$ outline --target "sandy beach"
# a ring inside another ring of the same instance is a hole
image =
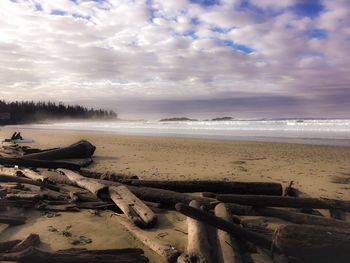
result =
[[[341,199],[350,199],[350,147],[323,146],[239,141],[155,137],[125,136],[103,133],[33,130],[22,130],[23,137],[36,140],[30,147],[48,148],[68,145],[82,139],[88,140],[97,147],[94,157],[94,162],[88,169],[101,172],[112,171],[127,174],[136,175],[143,179],[176,180],[194,179],[240,181],[256,181],[279,182],[285,187],[290,181],[294,181],[295,187],[312,196]],[[71,248],[74,240],[79,240],[77,247],[96,248],[118,248],[134,246],[143,248],[152,262],[162,262],[160,258],[148,249],[143,246],[118,224],[118,217],[108,211],[102,212],[99,216],[86,211],[75,213],[60,213],[54,217],[38,212],[23,212],[30,217],[28,223],[22,226],[7,228],[3,225],[0,240],[5,240],[25,237],[29,233],[39,233],[45,247],[53,249]],[[186,234],[185,217],[175,211],[158,213],[160,218],[158,227],[147,232],[161,243],[174,245],[181,250],[185,250]],[[0,133],[1,138],[9,137],[12,133],[12,129],[1,128]],[[62,234],[66,229],[72,234],[68,237]]]

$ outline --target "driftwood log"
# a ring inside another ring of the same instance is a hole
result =
[[[206,224],[201,221],[188,217],[187,220],[188,229],[187,248],[187,253],[184,259],[185,262],[197,262],[199,263],[212,262],[211,256],[211,252],[209,242],[206,226]],[[188,205],[195,208],[200,209],[200,203],[194,200]]]
[[[26,217],[16,216],[10,216],[4,215],[0,215],[0,223],[5,224],[14,225],[18,225],[25,224],[26,220]]]
[[[11,251],[14,252],[18,252],[26,249],[32,246],[37,246],[41,243],[39,235],[35,234],[30,234],[23,240],[19,243],[15,245]]]
[[[346,201],[330,199],[316,198],[302,198],[282,196],[273,196],[251,195],[218,195],[217,198],[219,201],[244,205],[249,205],[257,207],[264,207],[268,206],[277,207],[287,207],[300,208],[304,207],[324,209],[336,208],[348,211],[350,211],[350,201]]]
[[[163,245],[158,243],[160,242],[157,241],[145,234],[145,232],[129,222],[129,221],[124,219],[120,217],[118,217],[118,223],[119,223],[127,230],[137,239],[156,253],[164,258],[166,261],[171,263],[176,262],[178,256],[179,256],[180,252],[174,247],[169,245]]]
[[[218,251],[219,257],[222,263],[241,263],[242,261],[239,251],[237,241],[234,237],[234,236],[222,230],[218,229],[217,230]],[[215,214],[216,216],[225,220],[229,222],[229,223],[233,223],[231,215],[224,203],[219,203],[215,208]]]
[[[82,140],[67,147],[66,147],[55,149],[48,150],[36,153],[28,154],[23,157],[27,159],[46,160],[70,159],[79,158],[90,158],[93,154],[96,148],[96,147],[89,142],[84,140]]]
[[[138,262],[142,263],[144,262],[148,262],[148,260],[143,254],[143,250],[135,248],[120,249],[100,250],[71,249],[65,250],[60,250],[56,252],[49,251],[41,249],[32,246],[20,252],[4,253],[0,253],[0,261],[14,261],[27,263],[38,262],[63,263],[71,263],[94,262],[104,262],[108,263],[116,262],[131,263]]]
[[[211,214],[195,208],[189,206],[181,203],[175,205],[176,210],[185,215],[204,222],[217,228],[225,231],[233,235],[238,238],[246,239],[246,240],[261,246],[265,248],[270,248],[272,242],[265,237],[259,234],[254,233],[246,230],[240,227],[221,218],[215,216]]]
[[[35,159],[23,158],[10,158],[0,157],[0,165],[9,166],[17,166],[15,165],[22,167],[43,168],[47,168],[52,169],[63,168],[73,170],[80,170],[81,166],[72,163],[68,163],[56,161],[39,160]]]
[[[34,185],[51,189],[52,190],[59,191],[60,189],[58,186],[42,182],[36,181],[26,178],[16,176],[2,175],[0,173],[0,182],[11,182],[27,184]]]
[[[21,240],[12,240],[8,241],[0,242],[0,253],[3,252],[8,252],[12,250],[14,246],[16,246],[19,242],[20,244]]]
[[[121,178],[118,182],[129,185],[157,188],[175,191],[178,192],[185,192],[189,193],[194,192],[208,192],[224,194],[246,194],[269,195],[282,195],[283,191],[282,185],[278,183],[260,182],[237,182],[215,181],[205,181],[201,180],[197,181],[172,181],[148,180],[126,179]]]
[[[302,257],[305,262],[349,262],[350,254],[350,230],[338,228],[300,225],[287,225],[281,226],[276,230],[273,240],[274,246],[286,254],[298,257]]]
[[[157,217],[150,208],[146,205],[139,199],[125,186],[121,185],[116,187],[109,187],[109,193],[110,197],[115,204],[121,209],[128,219],[129,219],[136,225],[143,228],[151,227],[155,225],[157,221]]]

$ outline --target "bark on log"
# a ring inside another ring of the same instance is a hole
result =
[[[286,225],[284,226],[280,226],[276,231],[273,239],[273,243],[276,248],[288,255],[290,255],[303,258],[304,262],[335,262],[349,262],[350,254],[350,229],[343,229],[339,228],[299,225]]]
[[[150,208],[149,208],[139,199],[125,186],[119,186],[117,187],[109,187],[109,195],[112,200],[134,224],[140,227],[145,228],[151,227],[155,225],[157,221],[157,217]]]
[[[56,149],[48,150],[43,152],[28,154],[23,157],[27,159],[46,160],[70,159],[79,158],[90,158],[93,154],[96,148],[96,147],[89,142],[87,141],[82,140],[78,142],[66,147]]]
[[[77,186],[78,186],[89,191],[98,197],[104,194],[108,193],[108,187],[100,182],[96,180],[93,180],[89,178],[86,178],[75,172],[65,169],[60,169],[56,170],[64,174],[71,181]]]
[[[240,256],[238,247],[237,242],[233,235],[231,235],[223,230],[217,229],[218,250],[219,256],[219,257],[223,263],[241,263],[242,261],[241,256]],[[215,208],[215,216],[216,216],[225,220],[233,224],[231,216],[226,207],[224,203],[219,203]]]
[[[12,207],[25,208],[33,208],[37,202],[32,200],[12,200],[0,199],[0,208]]]
[[[26,220],[26,218],[24,217],[12,216],[0,215],[0,223],[5,224],[14,225],[18,225],[25,224]]]
[[[139,262],[141,263],[148,262],[148,260],[143,254],[143,250],[135,248],[121,249],[101,250],[103,251],[93,250],[91,251],[82,249],[72,250],[62,250],[55,252],[48,251],[34,247],[30,247],[22,251],[10,253],[0,253],[0,261],[15,261],[27,263],[37,262],[64,263],[74,263],[93,262],[100,263],[104,262],[108,263],[117,262],[130,263]]]
[[[211,258],[210,247],[208,239],[206,225],[201,221],[188,217],[187,219],[188,231],[187,254],[190,262],[195,262],[199,263],[212,262]],[[193,200],[188,204],[192,207],[199,209],[201,205],[197,201]]]
[[[30,169],[24,168],[26,169],[20,169],[16,170],[16,176],[20,176],[25,177],[31,179],[35,181],[39,181],[43,182],[45,179],[45,177]]]
[[[58,191],[61,189],[57,186],[41,182],[36,181],[29,179],[15,176],[1,175],[0,173],[0,182],[13,182],[27,184],[39,186],[48,188],[52,190]]]
[[[344,209],[342,210],[350,211],[350,201],[345,201],[332,199],[310,198],[303,198],[280,196],[273,196],[251,195],[218,195],[217,198],[220,201],[225,202],[229,202],[244,205],[249,205],[257,207],[264,207],[268,206],[277,207],[288,207],[299,208],[304,207],[324,209],[335,208]]]
[[[171,181],[149,180],[125,179],[120,179],[119,182],[129,185],[138,186],[157,188],[175,191],[178,192],[208,192],[224,194],[226,193],[235,194],[246,194],[269,195],[282,195],[283,191],[282,185],[278,183],[258,182],[237,182],[215,181]]]
[[[41,241],[39,235],[35,234],[30,234],[23,240],[15,246],[13,247],[12,252],[18,252],[26,249],[32,246],[34,247],[39,245]]]
[[[3,252],[7,252],[13,249],[14,246],[21,242],[21,240],[12,240],[10,241],[0,242],[0,253]]]
[[[9,166],[15,166],[17,165],[22,167],[43,168],[55,169],[59,168],[63,168],[73,170],[80,170],[80,166],[75,164],[62,162],[54,161],[39,160],[35,159],[23,158],[8,158],[0,157],[0,165]]]
[[[176,210],[187,216],[191,217],[195,219],[200,220],[217,228],[225,231],[232,234],[238,238],[246,239],[246,240],[266,248],[270,248],[272,242],[263,236],[246,230],[232,223],[230,223],[209,213],[203,211],[186,205],[181,203],[175,205]]]
[[[166,259],[166,261],[171,263],[176,262],[176,260],[180,253],[175,247],[168,245],[164,245],[160,244],[155,240],[144,234],[144,231],[129,222],[129,221],[122,218],[118,218],[118,222],[126,229],[137,239],[156,253]]]

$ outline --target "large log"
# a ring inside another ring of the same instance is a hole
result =
[[[239,251],[237,242],[233,235],[231,235],[223,230],[217,229],[217,234],[219,258],[220,258],[222,263],[241,263],[242,261]],[[225,220],[233,224],[231,215],[227,209],[224,203],[219,203],[215,208],[215,214],[216,216]]]
[[[187,255],[189,262],[195,262],[199,263],[212,262],[211,258],[210,247],[208,239],[207,231],[205,223],[189,217],[187,219],[188,230]],[[199,209],[201,205],[197,201],[193,200],[188,204],[192,207]]]
[[[128,186],[129,190],[139,198],[145,201],[149,201],[163,204],[173,206],[177,203],[181,202],[187,204],[193,200],[197,200],[203,204],[210,205],[215,199],[196,196],[190,194],[184,193],[180,193],[173,191],[161,189],[146,187]],[[118,186],[122,185],[121,183],[105,180],[89,178],[81,176],[79,177],[83,178],[86,182],[91,182],[91,184],[97,184],[97,185],[101,184],[107,186]],[[65,180],[64,177],[67,178],[67,177],[63,175],[61,176],[56,176],[57,181],[61,181]],[[77,184],[68,179],[67,183],[71,185],[76,186]],[[75,178],[78,179],[79,174],[75,173]],[[51,180],[55,180],[55,178],[48,178]],[[63,172],[65,170],[59,169]]]
[[[283,191],[282,185],[278,183],[260,182],[236,182],[200,180],[198,181],[192,180],[188,181],[183,181],[179,180],[177,181],[166,180],[168,181],[154,180],[148,180],[126,179],[121,178],[119,182],[129,185],[138,186],[157,188],[175,191],[180,192],[185,192],[189,193],[194,192],[210,192],[224,194],[246,194],[269,195],[282,195]]]
[[[164,258],[167,262],[171,263],[176,262],[176,260],[180,253],[176,248],[170,245],[163,245],[158,242],[152,238],[145,234],[145,232],[134,225],[132,224],[128,221],[122,218],[118,218],[118,223],[119,223],[125,228],[137,239],[156,253]]]
[[[19,242],[20,244],[21,240],[12,240],[8,241],[0,242],[0,253],[3,252],[7,252],[12,250],[14,246],[16,246]]]
[[[78,142],[71,145],[70,146],[61,148],[49,150],[43,152],[28,154],[23,157],[23,158],[40,160],[54,160],[63,159],[86,158],[90,158],[93,154],[96,148],[96,147],[89,142],[84,140],[82,140]]]
[[[176,210],[187,216],[191,217],[195,219],[200,220],[217,228],[225,231],[233,235],[238,238],[245,239],[251,242],[266,248],[270,248],[272,242],[263,236],[246,230],[240,227],[221,218],[215,216],[211,214],[195,208],[189,206],[181,203],[175,205]]]
[[[73,184],[89,191],[98,197],[104,194],[108,194],[108,187],[100,182],[96,180],[93,180],[89,178],[86,178],[75,172],[65,169],[58,169],[57,171],[61,172],[64,175],[72,182],[75,183]]]
[[[145,228],[154,226],[157,221],[157,217],[150,208],[146,205],[139,199],[125,186],[121,185],[116,187],[109,187],[109,195],[112,200],[134,224],[140,227]]]
[[[26,218],[25,217],[17,216],[12,216],[0,215],[0,222],[1,224],[18,225],[24,224],[26,222]]]
[[[0,208],[12,207],[23,208],[32,208],[36,205],[37,201],[31,200],[12,200],[0,199]]]
[[[27,184],[34,185],[51,189],[52,190],[59,191],[60,189],[58,186],[42,182],[36,181],[26,178],[16,176],[2,175],[0,173],[0,182],[13,182]]]
[[[120,249],[102,250],[93,250],[91,251],[83,249],[78,249],[62,250],[54,252],[45,250],[33,246],[19,252],[5,253],[0,253],[0,261],[14,261],[28,263],[36,262],[65,263],[76,263],[91,262],[100,263],[104,262],[109,263],[116,262],[131,263],[138,262],[142,263],[144,262],[148,262],[148,260],[143,254],[143,250],[135,248]]]
[[[35,159],[23,158],[10,158],[0,157],[0,165],[9,166],[19,166],[23,167],[42,168],[46,168],[53,169],[62,168],[74,170],[80,170],[81,166],[72,163],[68,163],[56,161],[39,160]]]
[[[257,207],[264,207],[268,206],[277,207],[286,207],[301,208],[305,207],[314,208],[324,209],[337,208],[345,210],[350,212],[350,201],[345,201],[332,199],[314,198],[302,198],[282,196],[274,196],[252,195],[218,195],[217,198],[219,201],[226,202],[234,203],[244,205],[249,205]]]
[[[273,243],[276,248],[288,255],[290,255],[303,258],[304,262],[349,262],[350,254],[350,229],[343,229],[339,228],[299,225],[286,225],[284,226],[280,226],[275,232]]]

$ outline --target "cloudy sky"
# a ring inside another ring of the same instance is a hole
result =
[[[302,116],[331,117],[350,117],[350,0],[344,0],[123,0],[0,0],[0,89],[1,99],[12,100],[49,100],[115,109],[124,117],[176,116],[181,115],[208,117],[223,115],[242,117],[281,117]]]

